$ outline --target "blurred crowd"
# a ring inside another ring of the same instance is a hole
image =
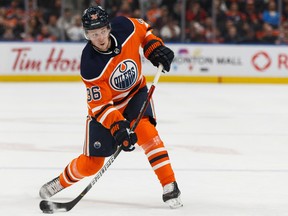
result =
[[[97,4],[102,5],[109,14],[111,18],[121,15],[132,17],[143,18],[154,28],[154,33],[163,38],[165,42],[215,43],[252,44],[288,44],[288,0],[213,0],[190,0],[120,0],[100,1],[78,0],[78,6],[81,5],[81,9],[72,4],[62,5],[63,0],[53,0],[47,1],[27,0],[28,4],[25,4],[25,0],[0,0],[0,41],[84,41],[83,31],[81,21],[82,10],[92,4]],[[278,12],[280,7],[281,13]],[[183,9],[185,12],[183,16]],[[76,2],[76,0],[70,2]]]

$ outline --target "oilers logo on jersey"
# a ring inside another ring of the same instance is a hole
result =
[[[101,147],[101,143],[99,141],[95,141],[93,146],[94,146],[95,149],[100,149]]]
[[[130,60],[125,60],[118,64],[115,70],[111,73],[110,80],[110,84],[113,89],[117,91],[124,91],[128,89],[134,85],[137,80],[138,74],[138,69],[136,64],[133,60],[129,59]]]

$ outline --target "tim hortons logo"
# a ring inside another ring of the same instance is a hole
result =
[[[27,47],[29,48],[16,48],[12,49],[12,52],[16,54],[12,67],[13,71],[43,72],[51,70],[51,71],[70,72],[78,72],[80,69],[80,59],[76,58],[70,58],[64,57],[64,49],[62,48],[58,49],[54,48],[51,48],[47,53],[47,58],[43,57],[40,59],[34,59],[36,58],[31,56],[31,48]]]

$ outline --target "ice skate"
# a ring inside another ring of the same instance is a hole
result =
[[[163,201],[169,205],[169,207],[173,209],[178,208],[183,206],[183,204],[180,198],[181,193],[176,182],[173,182],[168,184],[163,187]]]
[[[59,177],[57,177],[42,186],[40,189],[39,194],[42,199],[47,199],[51,197],[65,188],[60,184],[60,180]]]

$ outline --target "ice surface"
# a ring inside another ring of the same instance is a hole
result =
[[[169,209],[162,201],[162,188],[139,147],[132,153],[122,152],[106,173],[100,179],[89,192],[69,213],[54,213],[59,215],[144,216],[150,215],[165,216],[283,216],[288,214],[288,85],[280,85],[179,84],[159,83],[154,93],[154,102],[158,117],[158,130],[167,147],[182,195],[184,207],[176,210]],[[0,83],[0,214],[4,216],[24,216],[43,215],[39,208],[40,199],[38,193],[40,187],[60,173],[70,160],[82,153],[86,114],[85,89],[83,83]],[[72,200],[84,189],[92,178],[88,178],[56,195],[53,200],[64,202]]]

